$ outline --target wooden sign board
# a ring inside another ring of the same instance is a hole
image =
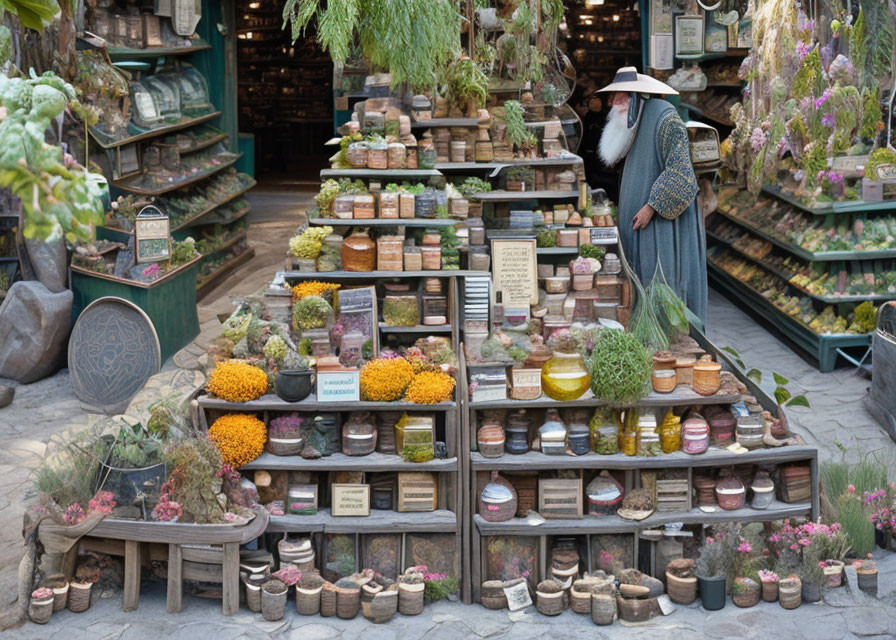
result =
[[[331,509],[331,515],[335,517],[352,516],[369,516],[370,512],[370,485],[364,484],[333,484],[331,488],[332,492]]]
[[[617,244],[619,240],[618,229],[616,226],[603,227],[597,226],[589,228],[590,238],[590,244],[601,245],[606,245]]]
[[[539,514],[546,519],[577,519],[583,517],[583,506],[582,483],[581,479],[539,479],[538,508]]]
[[[536,246],[536,239],[493,239],[491,242],[492,250],[493,276],[496,290],[502,292],[502,302],[507,307],[529,304],[536,304],[538,300]]]
[[[437,508],[437,482],[434,474],[424,472],[418,473],[398,473],[398,489],[397,512],[410,512],[433,511]]]
[[[704,20],[703,16],[679,15],[675,17],[675,56],[690,55],[702,55],[704,52]]]
[[[360,400],[360,373],[357,369],[330,371],[317,371],[317,398],[319,402],[356,402]]]
[[[155,207],[149,206],[139,212],[135,220],[134,234],[135,246],[135,262],[140,263],[151,263],[170,259],[171,253],[170,226],[169,217]]]

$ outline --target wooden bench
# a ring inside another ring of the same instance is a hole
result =
[[[256,517],[246,525],[213,524],[194,524],[104,519],[82,539],[86,548],[100,549],[91,543],[97,538],[123,542],[123,548],[105,545],[103,549],[110,555],[124,555],[124,582],[123,611],[132,611],[138,609],[143,543],[167,544],[167,612],[174,613],[182,610],[183,579],[210,582],[221,582],[222,586],[222,612],[229,616],[239,609],[239,546],[255,539],[265,531],[268,523],[268,512],[263,509],[255,509]],[[63,535],[63,527],[50,523],[41,523],[41,529],[50,528]],[[74,570],[74,564],[69,562],[68,574]],[[77,545],[70,557],[74,561]]]

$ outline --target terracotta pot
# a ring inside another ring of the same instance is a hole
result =
[[[668,595],[673,602],[684,604],[690,604],[696,599],[698,582],[696,577],[682,578],[678,577],[667,571],[665,574]]]

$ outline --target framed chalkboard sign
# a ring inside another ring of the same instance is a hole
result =
[[[135,262],[140,263],[157,262],[170,259],[171,252],[170,229],[169,217],[163,213],[156,207],[150,205],[141,209],[135,220],[134,237],[135,243]]]

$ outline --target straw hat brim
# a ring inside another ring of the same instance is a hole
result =
[[[621,92],[628,93],[639,93],[661,95],[679,95],[679,92],[668,85],[654,78],[639,73],[636,80],[614,82],[607,86],[597,91],[597,93]]]

